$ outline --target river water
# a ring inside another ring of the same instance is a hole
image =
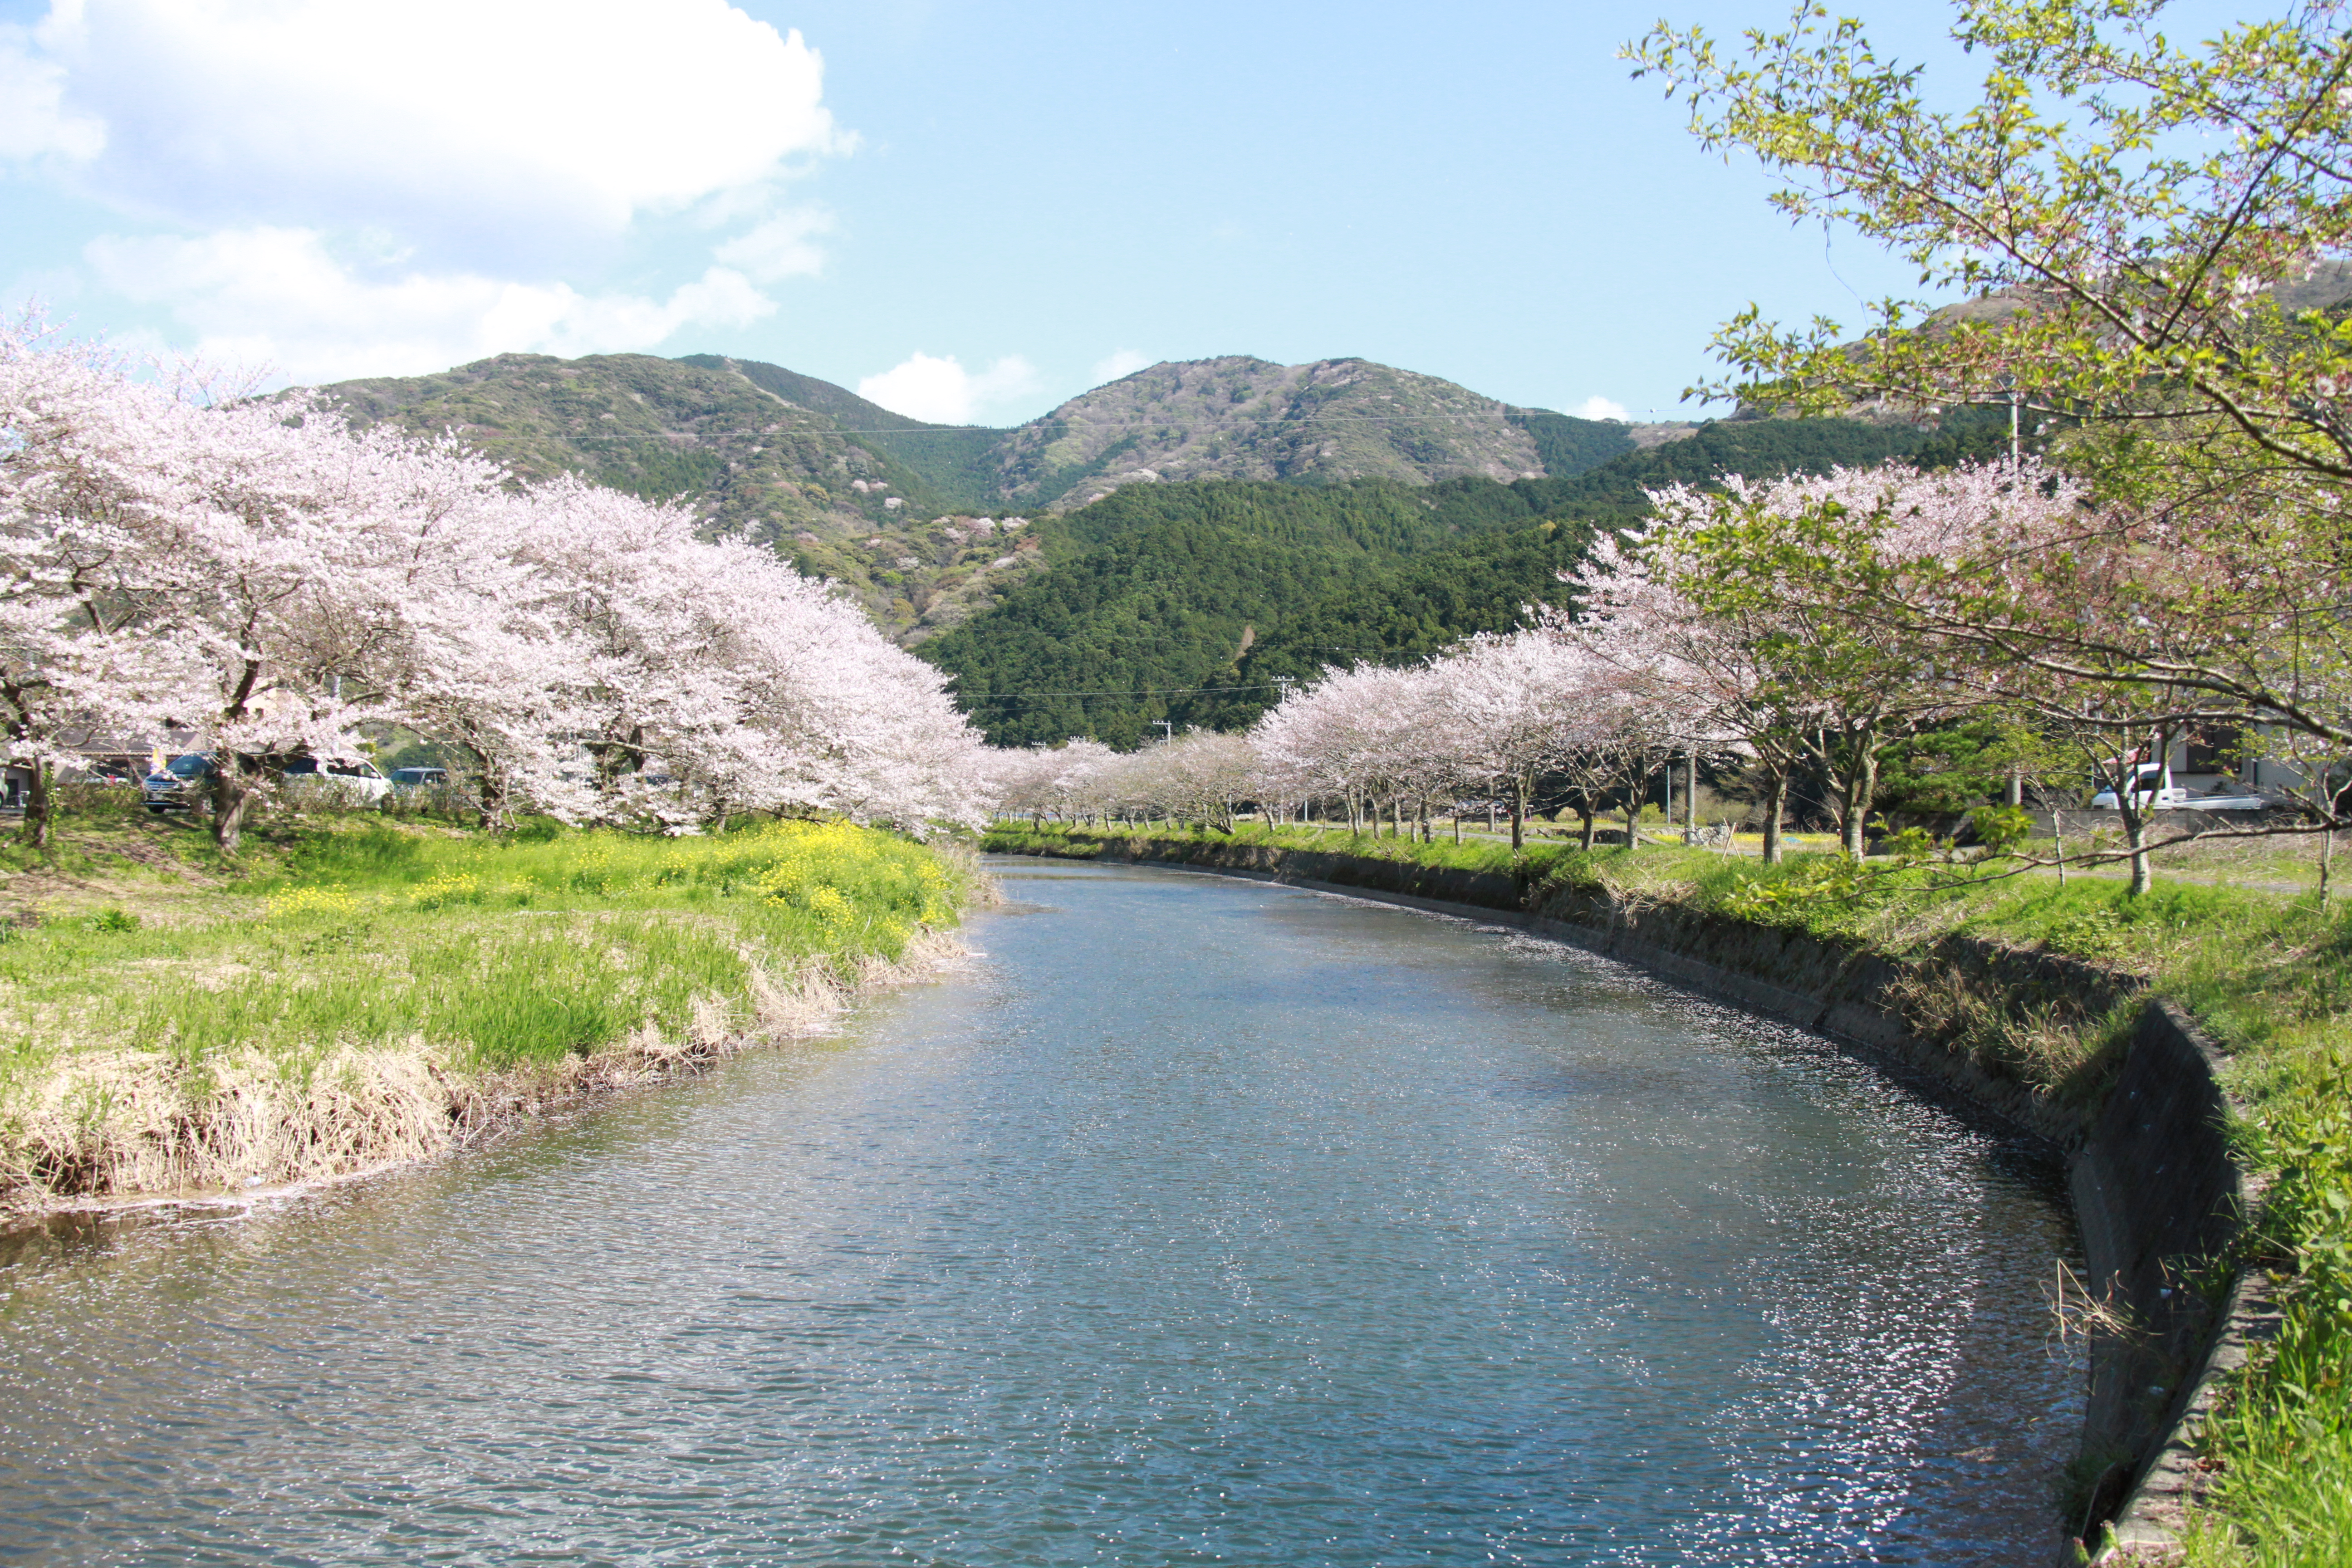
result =
[[[2082,1370],[2052,1342],[2041,1285],[2075,1244],[2047,1170],[1811,1038],[1674,992],[1610,963],[1475,923],[1251,882],[1145,868],[999,863],[1010,904],[973,921],[971,971],[878,1002],[824,1045],[747,1056],[695,1082],[622,1098],[407,1173],[235,1215],[75,1226],[0,1247],[0,1563],[1649,1564],[2021,1563],[2051,1559],[2053,1492],[2080,1423]]]

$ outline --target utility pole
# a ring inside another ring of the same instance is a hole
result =
[[[1172,721],[1162,720],[1150,722],[1163,730],[1163,742],[1172,742]]]

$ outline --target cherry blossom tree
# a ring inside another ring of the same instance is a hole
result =
[[[838,814],[916,832],[981,822],[985,803],[977,738],[946,696],[946,677],[886,640],[850,604],[743,542],[698,539],[690,514],[566,479],[524,488],[455,443],[351,430],[332,410],[302,397],[218,400],[199,384],[134,377],[118,359],[41,335],[35,323],[0,333],[0,711],[18,754],[54,760],[92,726],[188,730],[212,761],[212,830],[229,853],[279,758],[356,753],[364,726],[403,721],[451,745],[472,763],[488,825],[519,805],[568,817],[681,829],[747,809]]]
[[[1783,331],[1752,309],[1717,334],[1734,376],[1706,391],[1809,412],[1845,412],[1863,403],[1929,416],[1958,404],[1989,403],[2063,422],[2052,445],[2072,469],[2096,479],[2102,505],[1983,549],[1967,571],[1902,604],[1919,621],[2015,676],[2018,688],[2110,724],[2160,705],[2218,715],[2300,773],[2312,822],[2333,828],[2346,820],[2330,779],[2352,747],[2352,336],[2342,331],[2352,226],[2352,45],[2338,0],[2201,33],[2173,26],[2161,5],[1958,0],[1952,32],[1985,70],[1958,98],[1872,43],[1862,24],[1801,4],[1785,28],[1753,30],[1738,47],[1663,24],[1632,50],[1640,67],[1689,99],[1694,131],[1712,148],[1746,147],[1788,181],[1775,205],[1874,238],[1916,265],[1922,285],[1961,301],[1933,312],[1890,300],[1864,340],[1826,321]]]
[[[1604,542],[1576,575],[1595,647],[1619,664],[1639,664],[1698,698],[1715,731],[1739,739],[1759,760],[1769,784],[1768,837],[1772,837],[1792,773],[1807,765],[1827,780],[1846,853],[1861,856],[1884,746],[1908,729],[2005,698],[1990,667],[1958,656],[1950,638],[1906,614],[1870,613],[1874,593],[1897,605],[1978,555],[1984,541],[2005,531],[2062,528],[2083,509],[2080,486],[2050,471],[1970,467],[1928,474],[1893,465],[1760,482],[1731,478],[1719,494],[1678,486],[1653,493],[1654,520],[1627,542]]]
[[[0,330],[0,721],[13,759],[29,764],[32,776],[23,833],[36,847],[48,843],[55,768],[105,724],[145,707],[142,676],[168,678],[176,649],[142,650],[137,628],[152,608],[123,565],[136,552],[127,516],[138,504],[142,456],[121,405],[122,365],[113,355],[57,338],[31,317]]]
[[[1473,637],[1438,663],[1445,708],[1465,771],[1500,782],[1508,799],[1511,844],[1515,853],[1524,847],[1527,810],[1538,775],[1595,748],[1613,727],[1622,692],[1617,671],[1574,641],[1544,630]]]
[[[1350,670],[1328,669],[1316,684],[1292,692],[1251,731],[1263,768],[1266,793],[1295,799],[1336,799],[1345,803],[1351,826],[1360,830],[1368,818],[1377,832],[1383,809],[1401,819],[1402,802],[1434,792],[1454,773],[1445,717],[1432,700],[1436,689],[1426,671],[1368,666]]]
[[[1763,759],[1778,787],[1799,764],[1821,769],[1832,779],[1847,852],[1857,854],[1874,789],[1877,749],[1903,728],[1978,710],[2002,713],[2041,735],[2066,740],[2097,786],[2115,791],[2136,890],[2150,885],[2153,817],[2133,788],[2142,759],[2161,759],[2181,737],[2231,728],[2270,745],[2311,728],[2277,722],[2276,711],[2183,673],[2194,649],[2231,635],[2226,621],[2201,613],[2194,584],[2211,569],[2210,560],[2130,504],[2095,500],[2078,479],[2032,462],[1919,473],[1899,464],[1756,486],[1734,479],[1721,496],[1679,489],[1656,495],[1657,519],[1628,545],[1599,548],[1579,579],[1597,627],[1620,642],[1665,643],[1676,666],[1711,691],[1716,715]],[[2314,703],[2326,696],[2315,682],[2301,688]]]

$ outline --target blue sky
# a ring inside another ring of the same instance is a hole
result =
[[[1244,353],[1285,363],[1354,354],[1439,375],[1517,404],[1677,417],[1713,327],[1753,300],[1781,319],[1862,320],[1862,300],[1906,289],[1908,272],[1863,242],[1791,227],[1767,209],[1761,173],[1702,153],[1675,106],[1614,57],[1651,15],[1586,4],[975,4],[927,0],[412,0],[396,8],[328,0],[0,0],[0,299],[40,299],[76,331],[274,367],[296,381],[432,371],[497,351],[718,353],[772,361],[855,387],[916,416],[1010,424],[1144,363]],[[1667,0],[1666,16],[1724,33],[1786,19],[1786,5]],[[1884,40],[1955,64],[1936,11],[1878,4]]]

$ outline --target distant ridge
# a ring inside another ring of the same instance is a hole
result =
[[[833,383],[762,362],[703,353],[673,360],[629,353],[572,360],[509,353],[428,376],[354,380],[323,387],[364,424],[386,419],[425,433],[455,428],[525,475],[566,471],[646,493],[685,494],[728,526],[863,526],[944,514],[1062,510],[1089,503],[1129,483],[1197,479],[1262,480],[1321,485],[1375,478],[1420,486],[1468,476],[1501,481],[1568,477],[1694,426],[1634,426],[1510,406],[1435,377],[1350,357],[1287,366],[1244,355],[1156,364],[1071,399],[1044,416],[1011,429],[932,424],[896,414]]]
[[[562,473],[690,507],[711,532],[733,532],[770,544],[806,571],[837,580],[902,640],[918,641],[989,605],[1044,564],[1039,522],[1139,484],[1209,480],[1274,482],[1318,488],[1371,479],[1418,488],[1467,478],[1505,483],[1581,474],[1637,446],[1635,426],[1507,405],[1438,378],[1353,358],[1286,366],[1243,355],[1155,365],[1069,400],[1045,416],[1011,429],[932,424],[896,414],[839,385],[767,363],[720,356],[595,355],[574,360],[508,353],[429,376],[353,379],[321,388],[362,425],[388,422],[424,435],[453,430],[526,479]],[[1686,434],[1696,426],[1655,426],[1641,435]]]
[[[1562,572],[1577,564],[1595,531],[1636,523],[1648,509],[1647,490],[1679,482],[1707,487],[1731,472],[1760,478],[1908,456],[1943,463],[1973,454],[1959,432],[1835,419],[1714,422],[1685,439],[1626,450],[1597,468],[1566,478],[1496,481],[1471,476],[1419,487],[1375,478],[1316,488],[1259,481],[1181,481],[1130,486],[1039,527],[1049,570],[1018,584],[997,603],[919,647],[919,653],[956,675],[959,699],[996,743],[1050,743],[1076,733],[1129,748],[1171,727],[1242,728],[1291,687],[1314,681],[1327,667],[1415,662],[1468,635],[1521,626],[1529,604],[1563,602]]]
[[[1286,366],[1239,355],[1154,365],[1076,397],[1006,436],[996,451],[996,489],[1005,503],[1044,508],[1090,504],[1126,484],[1213,479],[1328,484],[1375,479],[1418,485],[1472,476],[1501,482],[1550,477],[1543,450],[1517,410],[1438,378],[1353,358]],[[1616,427],[1545,413],[1544,419],[1591,427],[1597,449],[1580,466],[1590,467],[1633,443],[1610,440]],[[1561,455],[1576,448],[1573,440],[1551,443]]]

